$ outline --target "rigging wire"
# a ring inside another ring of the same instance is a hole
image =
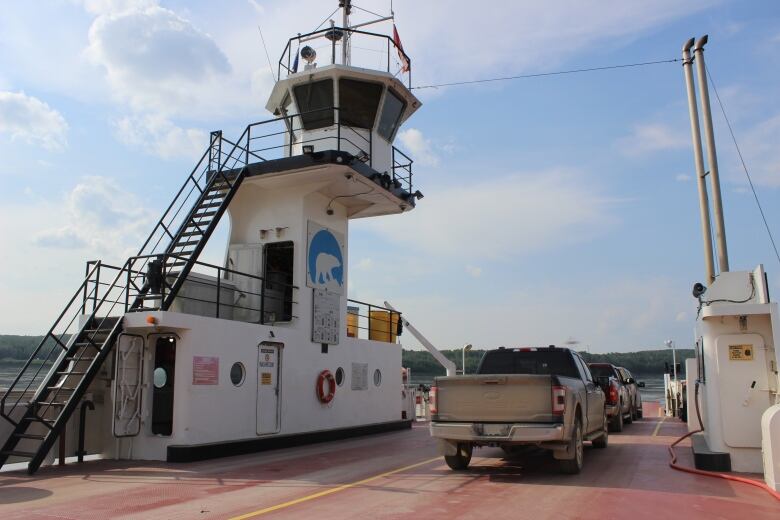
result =
[[[529,78],[550,76],[609,70],[672,63],[681,61],[680,58],[661,60],[624,64],[567,70],[528,74],[463,81],[427,85],[423,85],[411,87],[413,89],[438,88],[439,87],[475,84]]]
[[[736,139],[733,129],[722,102],[717,89],[713,78],[708,67],[704,66],[710,83],[711,84],[723,116],[725,120],[747,179],[764,224],[776,257],[780,264],[780,255],[770,227],[753,183],[740,148]]]
[[[370,14],[376,16],[380,18],[383,18],[384,16],[380,14],[374,12],[360,7],[354,4],[352,4],[351,7],[355,8]]]
[[[327,21],[331,19],[331,17],[342,7],[337,7],[334,11],[323,20],[312,32],[315,32],[321,28]]]

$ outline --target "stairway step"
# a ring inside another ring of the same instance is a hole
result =
[[[14,450],[9,450],[7,451],[0,451],[0,454],[7,456],[14,456],[26,458],[32,458],[37,454],[33,452],[18,451]]]
[[[198,209],[204,209],[214,207],[218,207],[222,205],[222,201],[218,201],[220,202],[201,203],[198,207]]]
[[[194,240],[196,241],[177,242],[173,245],[174,249],[176,247],[183,247],[191,245],[196,245],[200,243],[200,240]]]
[[[68,403],[64,402],[44,401],[40,401],[36,403],[39,405],[54,406],[64,406]]]
[[[63,359],[66,361],[74,361],[78,362],[87,361],[92,361],[96,359],[96,356],[85,356],[81,357],[75,356],[68,356]]]
[[[54,391],[58,390],[63,391],[74,391],[75,389],[74,387],[70,387],[52,386],[48,386],[45,388],[49,391]]]
[[[78,375],[85,375],[86,373],[87,372],[77,371],[59,371],[54,373],[57,375],[63,375],[67,376]]]
[[[194,219],[198,219],[213,216],[217,214],[217,211],[207,211],[203,213],[198,213],[194,214],[192,218]]]
[[[46,439],[44,435],[31,434],[27,433],[13,433],[12,436],[17,437],[23,439],[42,440]]]
[[[52,424],[56,421],[53,419],[42,419],[36,416],[33,417],[24,417],[20,420],[22,421],[29,422],[39,422],[47,424]]]
[[[194,236],[198,236],[203,235],[203,233],[199,231],[193,231],[191,232],[185,232],[180,235],[183,237]]]

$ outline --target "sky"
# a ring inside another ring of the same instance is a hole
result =
[[[680,62],[643,67],[414,91],[424,104],[398,134],[396,145],[413,157],[415,182],[425,196],[411,214],[354,221],[350,228],[349,293],[356,300],[392,303],[437,346],[450,349],[471,342],[476,348],[574,343],[593,352],[662,348],[668,338],[681,347],[692,345],[696,303],[691,294],[692,283],[705,279],[688,111]],[[208,144],[209,131],[222,129],[226,136],[238,136],[246,124],[272,117],[263,109],[274,80],[257,30],[260,26],[272,61],[277,61],[289,37],[314,29],[338,5],[336,1],[53,0],[4,3],[0,28],[0,334],[43,334],[84,276],[85,260],[121,261],[136,251]],[[469,2],[449,0],[394,0],[395,21],[412,64],[413,86],[678,58],[685,39],[709,33],[706,59],[774,233],[780,234],[780,7],[773,1],[578,0]],[[762,262],[769,273],[771,294],[780,294],[780,270],[720,110],[713,105],[731,270],[751,270]],[[361,0],[355,5],[384,15],[390,11],[390,1]],[[223,245],[216,236],[203,258],[220,263]],[[385,22],[374,29],[390,34],[393,26]],[[403,343],[413,349],[418,343],[406,333]],[[357,10],[353,22],[369,19]]]

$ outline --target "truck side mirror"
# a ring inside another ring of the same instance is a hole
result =
[[[645,388],[645,382],[639,382],[638,381],[637,386],[641,388]]]

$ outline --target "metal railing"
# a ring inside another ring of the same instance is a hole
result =
[[[347,299],[347,319],[346,328],[348,337],[394,343],[402,333],[401,313],[384,307],[352,299]]]
[[[281,77],[283,70],[289,75],[296,72],[293,65],[295,60],[293,53],[297,54],[302,44],[312,44],[315,51],[329,50],[330,57],[329,64],[351,65],[356,61],[363,67],[379,70],[383,69],[390,74],[396,76],[403,71],[404,65],[401,61],[401,56],[406,60],[407,86],[411,89],[411,59],[402,49],[398,47],[390,36],[356,29],[331,26],[324,29],[296,36],[289,39],[278,61],[277,77]],[[343,44],[348,41],[349,49],[347,56],[347,63],[344,62]],[[399,69],[394,71],[394,64]]]
[[[263,324],[290,321],[298,317],[294,310],[298,303],[294,297],[297,286],[267,279],[262,277],[203,262],[195,261],[191,270],[184,283],[175,296],[170,310],[182,313]],[[185,260],[180,254],[156,255],[153,260],[161,262],[162,270],[159,282],[150,282],[149,273],[133,269],[133,265],[148,265],[149,256],[131,257],[123,267],[113,266],[91,260],[87,265],[97,265],[97,269],[91,269],[87,282],[88,292],[91,296],[83,299],[82,305],[86,312],[93,312],[97,301],[105,301],[121,305],[121,313],[162,310],[162,302],[166,300],[174,279],[178,277],[178,271],[169,267],[170,261]],[[116,273],[123,273],[126,283],[117,287],[101,281],[101,273],[109,278]],[[132,306],[144,286],[149,288],[144,294],[146,298],[142,306]]]

